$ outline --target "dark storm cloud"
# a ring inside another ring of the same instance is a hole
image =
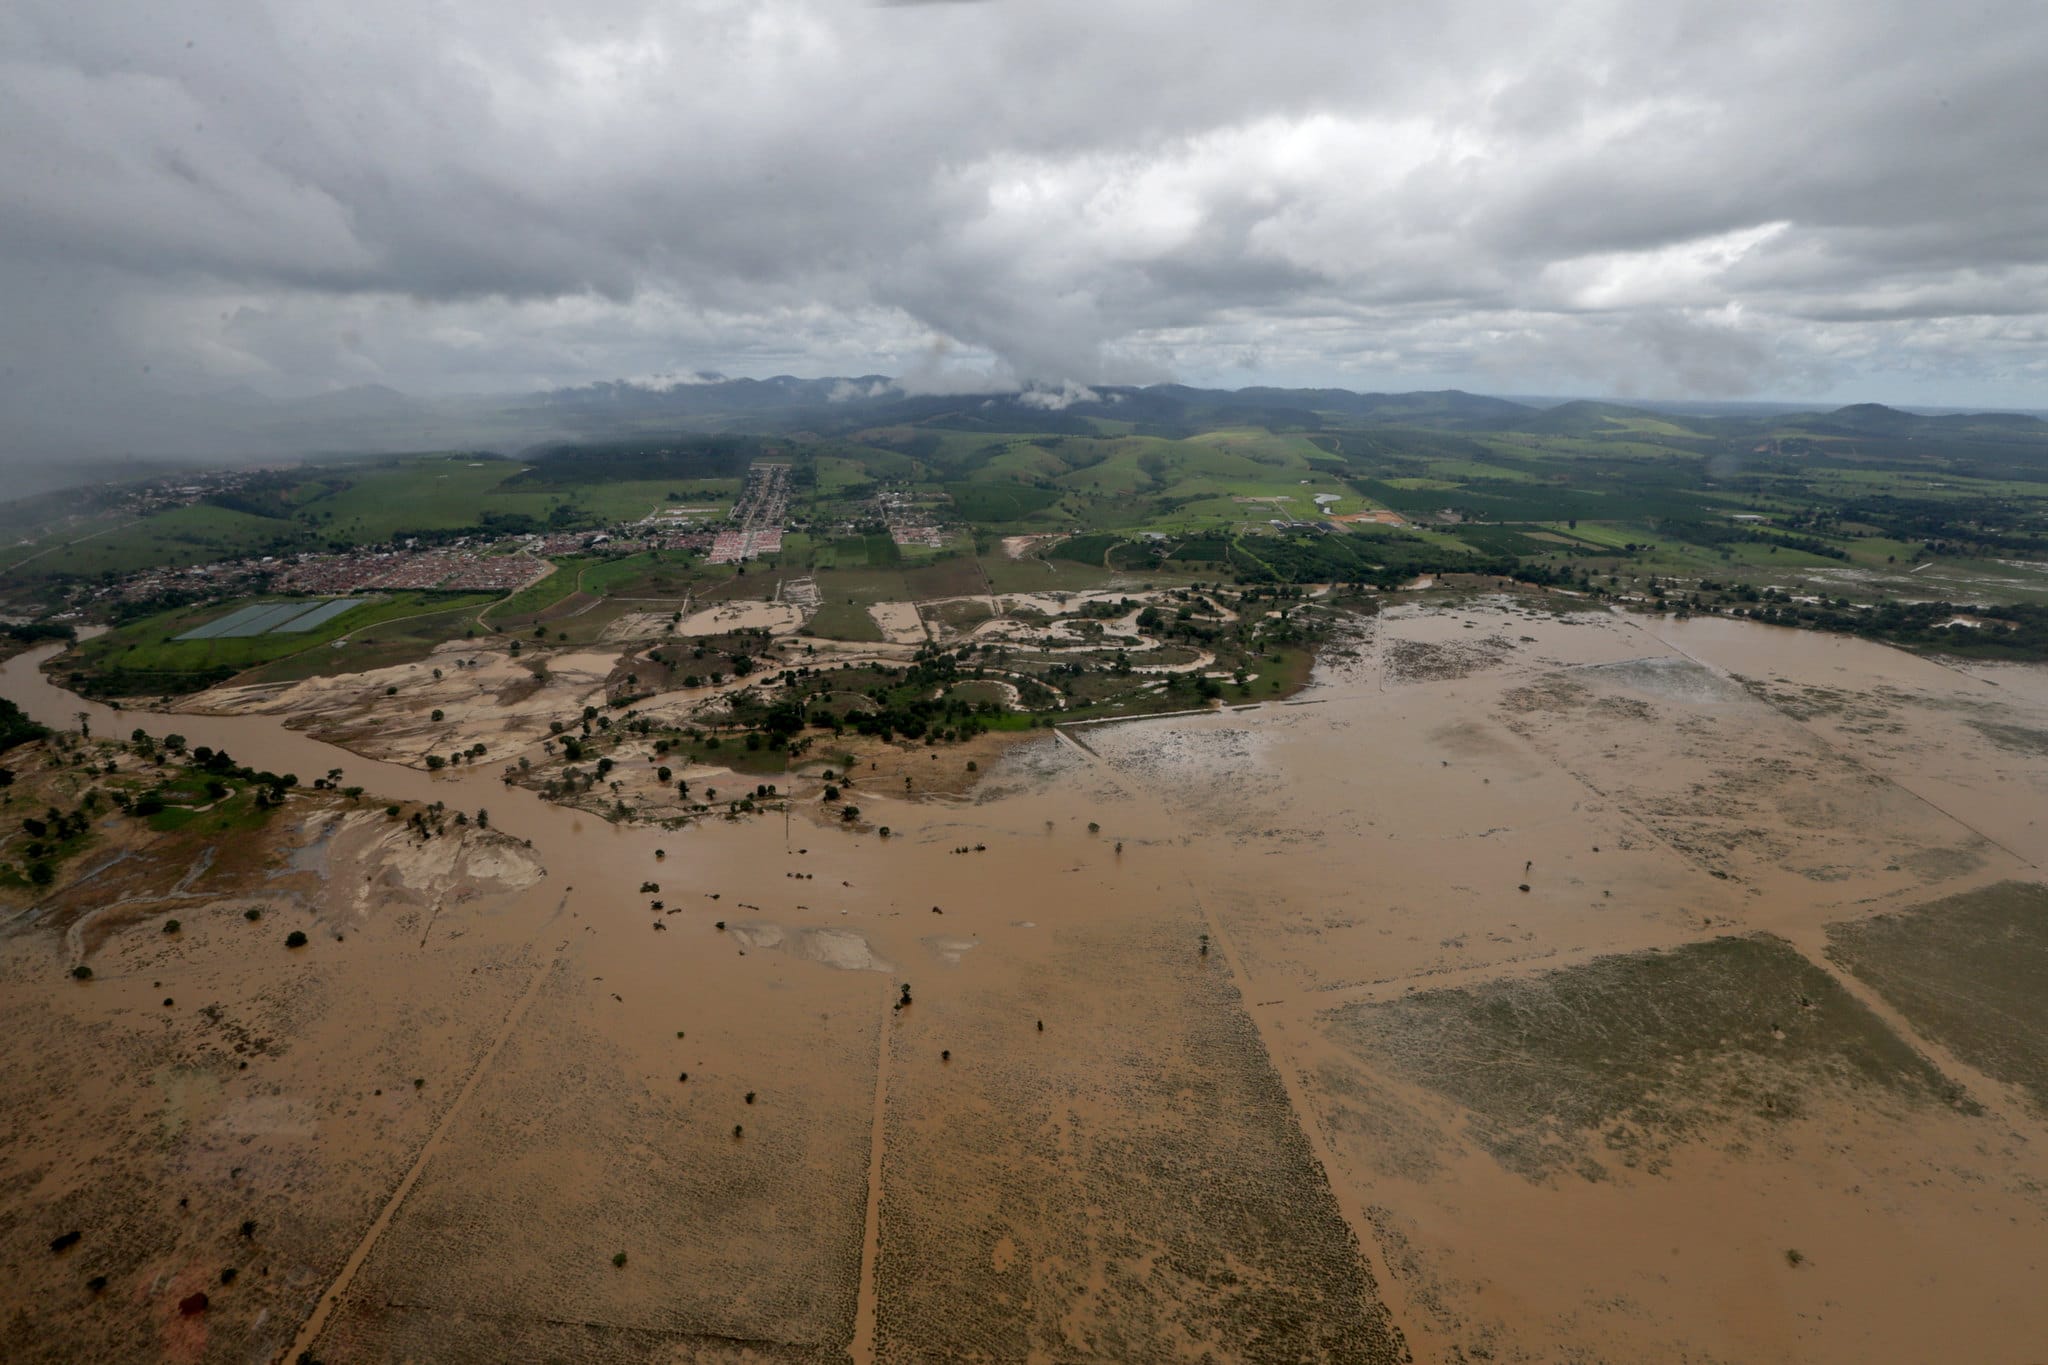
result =
[[[928,384],[1181,379],[1386,384],[1455,380],[1501,388],[1712,394],[1886,390],[1891,397],[2037,403],[2047,373],[2033,337],[2048,309],[2048,126],[2040,93],[2048,10],[2029,2],[1947,11],[1924,3],[1678,4],[1205,5],[1186,0],[877,5],[855,0],[605,0],[453,4],[17,3],[0,15],[1,396],[14,449],[165,392],[245,384],[285,392],[381,381],[409,391],[500,389],[690,371],[905,372]]]

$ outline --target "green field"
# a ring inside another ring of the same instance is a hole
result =
[[[300,656],[339,664],[335,641],[346,639],[349,665],[360,666],[359,655],[367,647],[403,639],[425,639],[416,623],[429,622],[431,640],[451,638],[474,626],[475,612],[493,600],[489,595],[418,592],[385,593],[315,630],[301,634],[181,641],[174,637],[223,614],[219,604],[163,612],[80,644],[66,659],[66,667],[111,683],[105,691],[170,692],[221,681],[248,669]]]
[[[142,570],[375,543],[403,533],[433,538],[612,528],[623,551],[567,556],[556,574],[489,609],[484,619],[503,628],[547,621],[581,635],[600,599],[672,601],[771,596],[790,576],[815,575],[828,604],[1099,587],[1115,579],[1392,582],[1423,572],[1513,573],[1670,609],[1737,610],[1820,597],[1837,616],[1790,613],[1806,623],[1846,629],[1844,610],[1939,597],[1984,607],[2036,608],[2048,601],[2048,425],[2023,418],[1923,418],[1873,407],[1771,417],[1693,418],[1592,402],[1526,408],[1454,394],[1401,395],[1384,418],[1336,395],[1308,407],[1276,390],[1246,404],[1202,390],[1167,398],[1132,390],[1114,414],[1031,413],[1013,405],[994,423],[980,401],[887,425],[779,435],[667,435],[564,444],[510,460],[457,452],[324,463],[261,473],[201,502],[121,519],[106,496],[13,547],[0,603],[34,615]],[[632,553],[632,526],[653,511],[687,505],[721,517],[739,494],[748,463],[765,457],[791,466],[787,532],[782,553],[739,571],[706,566],[697,552]],[[882,524],[900,510],[945,528],[946,547],[898,546]],[[1410,521],[1405,528],[1329,523],[1315,497],[1336,513],[1389,508]],[[227,667],[228,661],[167,656],[157,650],[142,661],[171,672]],[[1012,559],[997,542],[1018,533],[1065,535]],[[864,629],[838,611],[827,630]]]
[[[881,641],[884,637],[881,630],[864,606],[839,598],[825,601],[808,624],[808,632],[821,638],[860,642]]]

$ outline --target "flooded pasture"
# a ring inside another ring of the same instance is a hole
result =
[[[1726,621],[1638,620],[1501,595],[1447,603],[1417,596],[1364,621],[1295,700],[1043,734],[991,757],[971,791],[904,799],[879,768],[852,827],[804,788],[791,816],[627,826],[543,801],[480,767],[433,773],[334,748],[263,713],[159,716],[87,706],[13,659],[0,687],[46,724],[181,733],[274,772],[344,772],[369,795],[298,794],[263,831],[221,849],[140,841],[92,878],[7,902],[1,1076],[17,1119],[0,1151],[0,1343],[9,1359],[874,1360],[1837,1361],[2010,1358],[2048,1335],[2038,1284],[2048,1250],[2039,829],[2048,801],[2048,692],[2039,669],[1959,669],[1868,644]],[[491,818],[444,840],[411,840],[383,804],[439,802]],[[157,930],[170,895],[189,931]]]

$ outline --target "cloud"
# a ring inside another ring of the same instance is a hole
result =
[[[1100,396],[1092,389],[1069,380],[1054,388],[1034,386],[1019,393],[1016,401],[1023,405],[1050,411],[1060,411],[1075,403],[1095,403],[1101,401]]]
[[[287,394],[373,381],[424,394],[530,388],[635,375],[896,373],[907,391],[1030,391],[1164,379],[1501,387],[2038,403],[2035,337],[2048,317],[2048,215],[2037,75],[2048,53],[2048,8],[2004,0],[1953,13],[1912,0],[1679,0],[1651,11],[1615,0],[1532,8],[1491,0],[1387,8],[1286,0],[1236,10],[1180,0],[879,6],[852,0],[461,0],[426,8],[396,0],[256,4],[243,0],[19,0],[0,12],[0,404],[0,448],[21,451],[143,411],[154,395],[245,383]]]
[[[899,391],[896,385],[884,380],[875,380],[863,385],[850,380],[843,379],[835,383],[827,395],[827,401],[835,403],[853,401],[859,399],[874,399]]]

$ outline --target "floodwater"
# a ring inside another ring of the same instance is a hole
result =
[[[377,798],[481,808],[546,871],[523,886],[448,867],[381,883],[375,846],[333,848],[315,943],[298,957],[212,929],[202,950],[114,936],[89,987],[65,980],[63,946],[20,921],[6,940],[12,1083],[35,1091],[37,1127],[5,1156],[10,1358],[60,1360],[81,1340],[181,1358],[686,1359],[1109,1359],[1728,1360],[2017,1359],[2048,1334],[2038,1283],[2048,1249],[2048,1124],[2026,1095],[1914,1032],[1906,1012],[1828,960],[1828,926],[2039,878],[2030,831],[2048,803],[2048,693],[2037,670],[1963,672],[1876,646],[1740,623],[1640,621],[1494,598],[1454,608],[1407,602],[1362,625],[1296,702],[1102,727],[1016,746],[969,796],[909,802],[857,786],[858,830],[818,809],[672,831],[616,826],[502,785],[493,766],[430,774],[345,753],[261,716],[151,716],[84,705],[19,658],[0,668],[0,690],[44,721],[123,736],[139,724],[305,780],[337,767]],[[75,1210],[91,1242],[116,1220],[141,1244],[98,1300],[42,1245]],[[233,1231],[243,1209],[271,1236],[261,1292],[239,1277],[200,1319],[180,1318],[171,1291],[248,1249]],[[209,1003],[273,1039],[245,1073],[157,996]]]

